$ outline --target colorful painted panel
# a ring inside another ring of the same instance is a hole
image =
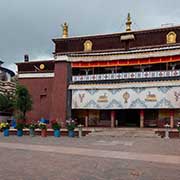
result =
[[[110,90],[101,89],[95,90],[97,89],[89,90],[72,90],[72,109],[164,109],[168,108],[173,109],[180,108],[180,86],[176,86],[178,87],[160,87],[138,88],[116,89],[108,89]]]

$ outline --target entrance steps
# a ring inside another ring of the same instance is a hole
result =
[[[88,136],[103,136],[120,137],[133,137],[150,138],[161,138],[157,134],[156,135],[154,129],[148,128],[141,128],[143,129],[139,128],[94,128],[94,132],[93,130]]]

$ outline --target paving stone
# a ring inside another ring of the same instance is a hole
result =
[[[112,158],[114,151],[118,153],[135,153],[135,155],[139,154],[147,156],[148,155],[161,155],[165,158],[174,157],[180,158],[180,139],[167,139],[169,140],[154,138],[131,137],[91,136],[80,138],[70,138],[66,137],[56,138],[52,137],[42,138],[38,136],[33,138],[26,136],[20,138],[13,136],[6,138],[0,135],[0,143],[10,143],[14,148],[12,149],[0,147],[0,180],[51,180],[120,180],[180,180],[180,165],[178,164],[165,163],[125,159],[119,158]],[[69,154],[65,153],[45,152],[45,149],[52,148],[52,147],[64,149],[65,152],[70,152]],[[37,150],[25,149],[34,145],[43,149],[41,151]],[[98,153],[103,151],[108,152],[108,157],[100,157]],[[12,144],[15,143],[21,144],[26,148],[22,149],[16,149],[17,144]],[[88,151],[95,153],[94,156],[82,155],[88,153]],[[80,153],[76,154],[76,149],[81,149]]]

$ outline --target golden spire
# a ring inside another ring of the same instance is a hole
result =
[[[62,32],[63,30],[62,36],[63,38],[67,38],[68,36],[68,24],[65,22],[62,26],[61,24],[62,28]]]
[[[128,13],[126,25],[126,29],[127,33],[129,31],[131,31],[131,25],[132,23],[130,13]]]

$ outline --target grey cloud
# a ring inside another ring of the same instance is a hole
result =
[[[39,57],[52,57],[52,53],[54,49],[52,38],[61,36],[61,30],[60,26],[64,21],[68,21],[71,36],[79,35],[96,34],[124,31],[125,26],[124,26],[126,17],[128,12],[131,12],[132,18],[134,23],[133,28],[138,29],[160,27],[161,24],[170,23],[179,24],[180,14],[180,0],[153,0],[149,1],[143,0],[110,0],[112,1],[104,0],[0,0],[0,58],[4,61],[6,66],[12,67],[12,63],[21,61],[25,53],[28,53],[32,59],[36,59]]]

